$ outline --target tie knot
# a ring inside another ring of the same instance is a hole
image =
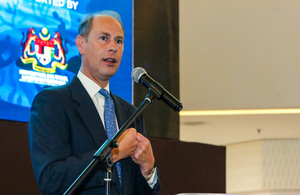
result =
[[[102,89],[98,92],[106,98],[110,98],[108,91],[106,89]]]

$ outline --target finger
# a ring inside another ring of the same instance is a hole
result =
[[[148,139],[141,134],[139,133],[137,133],[137,141],[140,142],[147,142]]]
[[[137,132],[135,128],[130,128],[125,131],[134,132],[136,133]]]

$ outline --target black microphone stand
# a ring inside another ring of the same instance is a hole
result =
[[[96,152],[93,156],[94,159],[91,162],[85,169],[71,185],[65,192],[64,195],[69,195],[77,189],[82,183],[87,176],[91,173],[94,168],[98,163],[103,164],[106,169],[104,181],[105,183],[105,189],[106,195],[110,195],[111,173],[111,168],[113,165],[113,160],[111,152],[112,149],[118,147],[119,144],[117,140],[122,134],[129,126],[141,113],[151,102],[152,104],[152,100],[156,98],[159,98],[161,94],[157,94],[157,92],[150,89],[149,90],[149,94],[147,95],[142,103],[132,115],[119,130],[114,136],[112,139],[107,139],[102,145]]]

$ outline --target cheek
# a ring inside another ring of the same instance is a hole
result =
[[[88,48],[85,52],[86,52],[86,56],[88,57],[90,61],[94,61],[100,58],[101,58],[101,53],[99,52],[100,50],[94,47],[92,47]]]
[[[119,54],[120,58],[122,58],[124,50],[122,49],[121,48]]]
[[[86,50],[87,51],[90,53],[94,53],[98,50],[99,46],[96,44],[91,40],[90,39],[90,43],[87,45]]]

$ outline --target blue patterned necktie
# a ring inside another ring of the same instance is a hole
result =
[[[115,112],[113,100],[111,98],[107,90],[106,89],[102,89],[98,92],[105,97],[104,112],[104,117],[106,132],[109,139],[113,138],[113,136],[117,133],[117,129],[115,117]],[[116,165],[118,173],[121,186],[122,188],[122,180],[121,163],[117,161]]]

